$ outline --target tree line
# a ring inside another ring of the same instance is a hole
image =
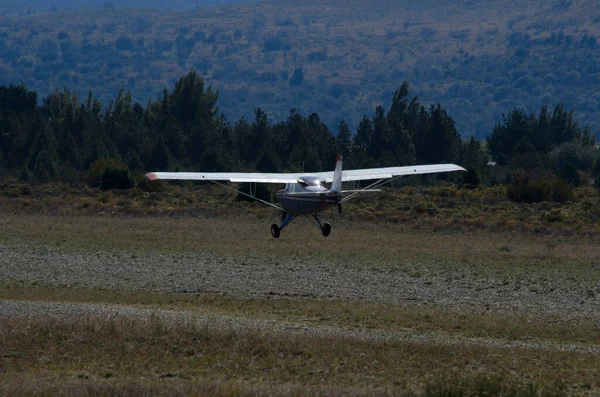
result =
[[[22,85],[0,87],[0,171],[27,180],[47,181],[88,172],[99,159],[114,159],[128,171],[140,174],[156,170],[189,171],[193,170],[214,171],[308,172],[331,169],[338,153],[344,154],[346,169],[453,162],[468,168],[466,183],[477,184],[483,179],[489,183],[504,182],[491,177],[490,159],[509,169],[534,169],[555,174],[573,184],[582,183],[581,173],[592,173],[598,167],[593,135],[588,128],[580,128],[572,110],[568,112],[562,104],[551,110],[544,106],[537,116],[514,108],[494,127],[486,142],[472,139],[463,142],[453,119],[441,105],[426,106],[410,94],[408,82],[404,82],[394,93],[389,110],[377,105],[373,115],[365,115],[354,129],[342,119],[336,131],[331,131],[315,112],[305,117],[292,109],[286,120],[275,123],[270,122],[264,110],[256,108],[253,119],[241,118],[234,123],[229,122],[218,109],[218,94],[194,70],[178,80],[170,92],[166,87],[160,97],[145,104],[133,103],[130,92],[121,89],[105,107],[90,92],[84,99],[66,88],[54,92],[38,102],[38,94]]]

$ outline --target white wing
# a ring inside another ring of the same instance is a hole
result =
[[[164,179],[171,180],[195,180],[218,181],[226,181],[231,182],[274,183],[281,184],[298,182],[298,178],[304,175],[300,173],[209,173],[187,172],[155,172],[145,175],[150,180]]]
[[[435,164],[431,165],[422,165],[395,167],[377,168],[366,169],[348,170],[342,171],[342,182],[379,179],[387,179],[397,176],[414,175],[434,173],[458,171],[466,171],[464,168],[454,164]],[[327,182],[333,182],[333,172],[322,172],[314,174],[322,181]]]
[[[300,173],[227,173],[169,172],[155,172],[145,175],[150,180],[164,179],[167,180],[190,180],[223,181],[242,183],[275,183],[279,184],[292,183],[297,183],[299,178],[305,176],[316,176],[323,182],[329,183],[333,181],[333,171],[308,174]],[[465,169],[455,164],[435,164],[433,165],[423,165],[395,167],[347,170],[342,170],[342,182],[379,179],[388,179],[396,176],[411,175],[457,171],[465,171]]]

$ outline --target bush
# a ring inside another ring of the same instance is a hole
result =
[[[420,201],[418,202],[412,206],[411,211],[418,214],[427,214],[431,216],[432,216],[436,215],[439,211],[439,210],[435,203],[427,201]]]
[[[132,175],[128,167],[125,166],[124,168],[114,168],[110,167],[106,169],[102,175],[101,182],[101,190],[122,189],[130,189],[134,187],[135,183]]]
[[[537,178],[524,171],[516,171],[511,174],[511,178],[512,182],[507,191],[508,198],[516,202],[528,202],[526,203],[550,201],[565,203],[573,198],[573,187],[563,180],[554,175],[550,175]]]
[[[161,180],[149,181],[143,174],[137,178],[137,187],[145,192],[164,192],[169,190],[169,186],[165,181]]]
[[[88,175],[88,183],[92,186],[100,186],[103,190],[118,189],[127,189],[132,188],[135,184],[134,179],[128,166],[120,160],[112,158],[105,158],[95,161],[91,166]]]
[[[466,173],[464,174],[463,181],[464,186],[469,189],[473,189],[480,185],[481,184],[481,180],[479,175],[477,171],[476,170],[472,168],[468,168]]]

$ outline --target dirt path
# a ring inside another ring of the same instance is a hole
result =
[[[3,281],[20,281],[59,285],[74,285],[90,288],[105,288],[119,290],[140,290],[179,293],[216,293],[239,297],[292,297],[314,299],[334,299],[395,304],[412,303],[434,304],[442,306],[496,310],[506,312],[516,311],[533,314],[585,317],[600,322],[600,296],[585,285],[567,281],[560,275],[537,284],[533,275],[531,280],[523,280],[518,275],[485,273],[480,269],[462,268],[460,263],[449,263],[447,269],[438,265],[435,269],[428,264],[400,260],[396,262],[378,263],[350,262],[339,259],[315,257],[287,257],[276,259],[250,255],[246,257],[205,254],[166,254],[146,255],[99,253],[67,253],[41,249],[0,245],[0,274]]]

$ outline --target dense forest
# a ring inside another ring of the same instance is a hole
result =
[[[449,178],[455,183],[472,187],[482,183],[492,184],[505,182],[531,185],[536,180],[546,183],[540,189],[549,189],[542,198],[514,197],[518,200],[538,200],[554,195],[558,186],[591,183],[600,170],[594,139],[589,128],[581,128],[575,120],[574,112],[559,104],[552,109],[543,106],[538,115],[514,108],[494,127],[486,142],[472,138],[463,142],[451,115],[441,105],[427,106],[411,95],[406,81],[395,92],[389,109],[378,106],[354,127],[342,120],[336,131],[331,131],[314,112],[306,117],[292,108],[286,121],[272,123],[264,110],[257,108],[252,119],[241,118],[232,124],[218,109],[218,95],[194,70],[177,81],[172,90],[164,89],[162,97],[143,106],[132,101],[131,94],[123,89],[104,107],[90,91],[83,99],[68,89],[58,90],[38,102],[38,94],[22,85],[0,87],[0,172],[28,181],[61,180],[67,182],[85,181],[106,188],[126,188],[135,185],[133,175],[156,170],[250,171],[273,172],[298,171],[318,171],[332,168],[337,152],[344,155],[346,169],[354,168],[454,162],[466,167],[470,172]]]
[[[4,0],[0,5],[0,15],[24,15],[41,14],[69,10],[90,8],[94,9],[103,8],[109,9],[118,8],[153,8],[183,10],[192,10],[200,8],[220,6],[244,2],[249,0],[171,0],[167,2],[160,0]]]
[[[317,0],[299,3],[288,0],[277,0],[188,11],[104,8],[65,11],[57,1],[58,10],[37,15],[0,16],[0,85],[18,84],[22,81],[44,97],[65,86],[80,92],[92,90],[102,103],[108,103],[121,86],[130,89],[133,100],[142,103],[162,97],[161,87],[170,86],[189,70],[195,70],[219,92],[219,103],[229,120],[243,116],[252,120],[255,107],[266,109],[271,122],[285,121],[292,106],[303,114],[318,112],[322,122],[334,131],[342,118],[354,126],[378,105],[391,107],[395,89],[405,80],[410,81],[413,93],[426,103],[442,102],[452,115],[463,136],[485,138],[493,124],[502,120],[502,114],[513,107],[523,108],[527,113],[536,112],[545,104],[563,103],[578,110],[578,119],[596,131],[600,125],[600,102],[596,88],[600,80],[600,27],[600,8],[595,0],[568,1],[564,0],[517,2],[506,0],[490,2],[424,0],[419,2],[374,0],[366,1]],[[112,1],[116,8],[127,1]]]

